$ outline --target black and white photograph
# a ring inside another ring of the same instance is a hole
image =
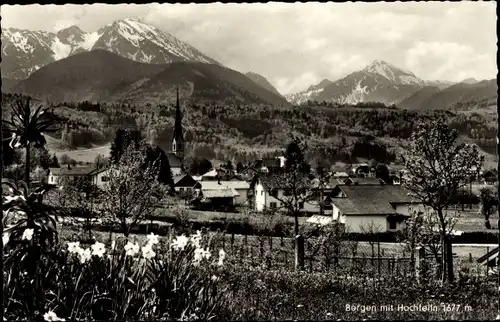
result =
[[[2,288],[0,321],[381,321],[500,320],[499,124],[497,98],[497,6],[495,1],[425,2],[326,2],[91,4],[1,4],[1,208]]]

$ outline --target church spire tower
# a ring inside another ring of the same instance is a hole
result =
[[[179,96],[179,89],[177,86],[177,90],[176,111],[175,118],[174,131],[172,145],[172,152],[178,157],[182,160],[184,155],[184,142],[182,124],[182,117],[180,109]]]

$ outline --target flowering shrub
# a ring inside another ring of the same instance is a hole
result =
[[[225,253],[212,254],[201,232],[188,236],[178,236],[170,242],[160,241],[156,235],[150,234],[145,245],[127,240],[125,245],[120,248],[114,240],[109,248],[98,241],[86,248],[78,242],[71,242],[66,245],[59,244],[56,251],[40,260],[36,272],[41,275],[40,282],[36,289],[36,304],[30,307],[23,305],[27,296],[33,296],[26,290],[34,285],[22,274],[7,284],[8,299],[5,308],[7,318],[20,318],[43,319],[47,321],[74,320],[172,320],[178,319],[185,320],[223,318],[226,299],[219,280],[220,270],[224,263]]]

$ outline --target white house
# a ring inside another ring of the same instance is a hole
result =
[[[200,190],[203,192],[207,191],[220,190],[228,190],[235,191],[234,198],[234,205],[243,205],[247,204],[248,200],[248,194],[250,186],[248,182],[242,180],[238,180],[220,181],[222,180],[214,181],[205,181],[203,180],[196,183],[195,188],[196,190]]]
[[[103,189],[105,185],[110,179],[111,171],[116,171],[114,172],[116,175],[118,170],[109,168],[105,167],[107,168],[103,168],[97,169],[93,171],[89,174],[91,178],[93,185],[101,189]]]
[[[407,190],[400,186],[390,185],[346,185],[338,187],[342,190],[342,197],[336,197],[332,198],[333,214],[333,219],[346,225],[346,229],[351,232],[362,232],[372,229],[380,232],[397,231],[403,229],[405,224],[405,220],[409,217],[412,211],[424,211],[424,206],[420,201],[408,194]]]
[[[289,192],[282,188],[276,186],[276,181],[277,175],[257,175],[252,182],[250,189],[252,192],[252,200],[253,208],[257,211],[262,211],[270,209],[277,209],[285,212],[284,206],[286,205],[280,200],[286,200],[289,196]],[[317,194],[308,201],[299,203],[300,210],[306,213],[320,213],[320,203],[321,191],[318,190]],[[332,188],[328,186],[321,190],[323,190],[324,199],[327,199],[332,189]],[[323,210],[325,214],[332,214],[329,202]]]
[[[68,165],[67,167],[53,168],[49,168],[48,177],[48,184],[53,185],[59,185],[61,178],[78,179],[86,179],[91,180],[91,173],[96,169],[93,167],[72,167]]]
[[[188,192],[193,190],[195,185],[197,182],[193,177],[187,174],[186,175],[176,176],[173,177],[174,186],[174,190],[177,192]]]

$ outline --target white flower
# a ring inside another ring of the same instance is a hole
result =
[[[106,251],[104,243],[97,242],[91,246],[92,250],[92,255],[99,256],[97,257],[102,257]]]
[[[131,256],[133,256],[139,252],[140,248],[140,246],[136,243],[132,243],[129,241],[125,246],[124,248],[126,252],[126,255]]]
[[[27,240],[30,241],[32,239],[34,231],[34,229],[30,229],[29,227],[29,229],[25,229],[23,233],[22,238],[23,240]]]
[[[8,243],[10,239],[10,235],[8,233],[4,233],[2,237],[4,247],[7,243]]]
[[[218,264],[219,266],[223,266],[223,262],[225,258],[226,254],[227,253],[223,250],[225,249],[220,249],[219,252]]]
[[[92,255],[90,249],[80,249],[82,250],[78,253],[80,256],[80,260],[82,264],[86,262],[88,260],[90,260]]]
[[[176,249],[177,250],[183,250],[187,245],[189,240],[186,236],[182,235],[181,236],[177,236],[172,243],[172,248]]]
[[[65,319],[60,318],[52,311],[50,311],[44,314],[44,320],[47,321],[65,321]]]
[[[201,232],[199,229],[194,236],[193,234],[191,237],[191,241],[196,248],[200,248],[200,244],[202,237]]]
[[[148,242],[149,243],[153,245],[158,243],[159,241],[159,240],[158,236],[153,233],[152,233],[147,236]]]
[[[142,247],[142,256],[146,259],[150,259],[154,257],[155,257],[156,253],[153,251],[151,247],[153,245],[147,244],[146,246]]]
[[[68,251],[71,253],[77,253],[77,254],[81,253],[82,249],[81,250],[80,243],[78,242],[71,242],[67,244],[68,246]]]
[[[215,282],[216,281],[218,280],[218,277],[214,275],[212,275],[211,280]]]

